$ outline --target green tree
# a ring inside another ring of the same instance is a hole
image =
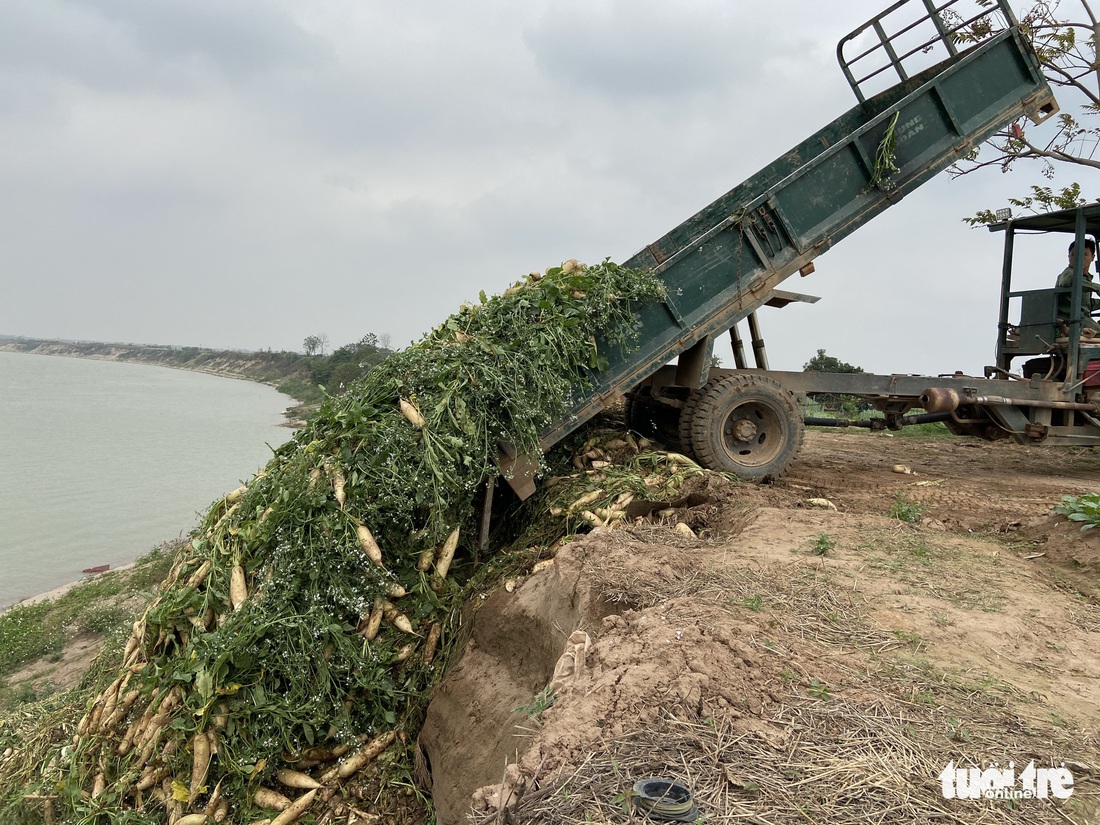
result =
[[[321,359],[317,359],[310,364],[311,375],[314,382],[325,387],[332,394],[342,394],[350,383],[363,377],[368,371],[382,362],[394,352],[382,340],[388,341],[388,336],[380,337],[373,333],[368,333],[360,341],[337,348],[331,355]]]
[[[1042,176],[1052,182],[1059,167],[1099,169],[1100,128],[1088,122],[1100,112],[1100,65],[1097,58],[1097,44],[1100,39],[1100,23],[1088,0],[1077,0],[1064,4],[1059,0],[1040,0],[1026,7],[1019,16],[1020,30],[1033,46],[1045,76],[1058,95],[1063,110],[1046,124],[1030,127],[1025,120],[1015,121],[950,169],[950,175],[958,177],[986,168],[998,168],[1003,172],[1010,172],[1021,162],[1038,163]],[[1031,185],[1028,194],[1008,200],[1012,206],[1035,212],[1073,207],[1082,200],[1080,184],[1073,182],[1063,186]],[[988,17],[958,32],[961,43],[975,43],[999,32]],[[972,225],[995,222],[994,211],[986,209],[965,220]],[[992,0],[979,0],[984,5],[992,5]]]
[[[316,335],[310,335],[305,338],[303,342],[303,350],[305,355],[311,356],[319,354],[322,347],[322,342],[320,337]]]
[[[832,393],[811,393],[809,396],[828,410],[834,410],[854,416],[861,412],[872,408],[870,404],[858,397]],[[836,357],[827,355],[825,349],[818,349],[815,355],[803,365],[803,371],[808,372],[837,373],[860,373],[864,372],[862,368],[840,360]]]
[[[841,373],[862,373],[864,369],[842,361],[835,357],[827,355],[824,349],[818,349],[816,355],[803,365],[803,371],[810,372]]]

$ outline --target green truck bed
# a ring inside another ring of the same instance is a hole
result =
[[[678,384],[699,387],[710,363],[711,341],[764,304],[778,284],[999,130],[1025,115],[1038,123],[1058,109],[1033,53],[1018,31],[1010,8],[1001,0],[980,16],[996,16],[1007,29],[963,49],[966,34],[977,20],[964,21],[947,9],[958,1],[902,0],[845,38],[837,49],[841,65],[860,103],[626,261],[626,266],[656,271],[667,285],[668,300],[641,309],[639,346],[631,352],[608,352],[610,368],[594,377],[594,387],[578,392],[573,410],[546,433],[542,444],[547,449],[664,365],[679,357]],[[898,54],[899,33],[909,39],[924,25],[933,33],[906,54]],[[892,86],[865,99],[863,87],[887,72],[897,79]],[[900,31],[887,31],[897,16],[908,9],[915,10],[916,22]],[[897,169],[885,176],[876,175],[876,158],[882,148]],[[881,67],[856,77],[870,61],[881,57]],[[926,66],[910,76],[907,64],[923,58]],[[938,49],[946,58],[928,67],[928,54]],[[865,49],[851,58],[848,52]]]

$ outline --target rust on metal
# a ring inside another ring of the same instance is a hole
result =
[[[952,388],[934,387],[926,390],[920,397],[921,406],[927,413],[952,412],[962,403],[958,391]]]
[[[988,395],[977,395],[973,390],[961,392],[953,388],[934,387],[925,390],[920,397],[920,402],[923,409],[928,413],[953,412],[963,404],[982,407],[1029,407],[1047,409],[1082,410],[1088,412],[1096,412],[1096,405],[1089,403],[1069,402],[1038,399],[1016,398]]]
[[[621,402],[624,398],[624,394],[620,388],[614,388],[609,391],[599,396],[600,403],[605,407],[614,405]]]
[[[647,245],[646,250],[654,259],[658,265],[663,264],[667,261],[667,255],[664,254],[656,242]]]
[[[1048,434],[1049,428],[1043,425],[1034,423],[1026,425],[1024,431],[1026,437],[1033,440],[1043,440]]]

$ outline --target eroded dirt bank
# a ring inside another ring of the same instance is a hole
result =
[[[1100,480],[1100,455],[1088,450],[1035,450],[952,438],[916,439],[859,433],[813,432],[793,472],[777,486],[753,487],[710,479],[699,504],[677,514],[700,535],[696,541],[663,526],[594,533],[559,550],[552,565],[529,576],[515,591],[485,594],[464,655],[434,699],[421,740],[440,824],[463,822],[473,800],[476,821],[494,821],[502,804],[513,822],[624,821],[624,793],[638,777],[667,776],[690,785],[706,822],[1093,822],[1100,756],[1100,612],[1095,591],[1100,535],[1083,533],[1049,511],[1062,495],[1095,491]],[[1067,802],[945,800],[938,776],[948,764],[984,766],[1012,761],[1022,768],[1032,759],[1038,767],[1066,764],[1074,772],[1074,794]],[[588,651],[574,647],[577,675],[551,698],[544,690],[571,633],[588,632]],[[837,510],[807,505],[810,498],[826,498]],[[902,505],[914,524],[890,516]],[[907,465],[914,474],[893,473],[895,464]]]

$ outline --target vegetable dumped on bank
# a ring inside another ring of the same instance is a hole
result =
[[[567,408],[574,391],[633,343],[639,305],[661,298],[664,289],[655,277],[607,263],[588,267],[572,261],[525,279],[500,296],[467,305],[415,345],[393,356],[338,398],[327,398],[319,414],[248,483],[211,506],[142,619],[135,623],[112,682],[87,701],[83,718],[26,775],[26,806],[48,798],[61,819],[96,825],[110,823],[271,822],[288,825],[306,816],[337,818],[350,807],[349,785],[384,758],[403,759],[405,744],[417,731],[428,690],[441,671],[465,585],[478,570],[469,551],[485,483],[496,475],[501,445],[530,456],[541,456],[539,436]]]

